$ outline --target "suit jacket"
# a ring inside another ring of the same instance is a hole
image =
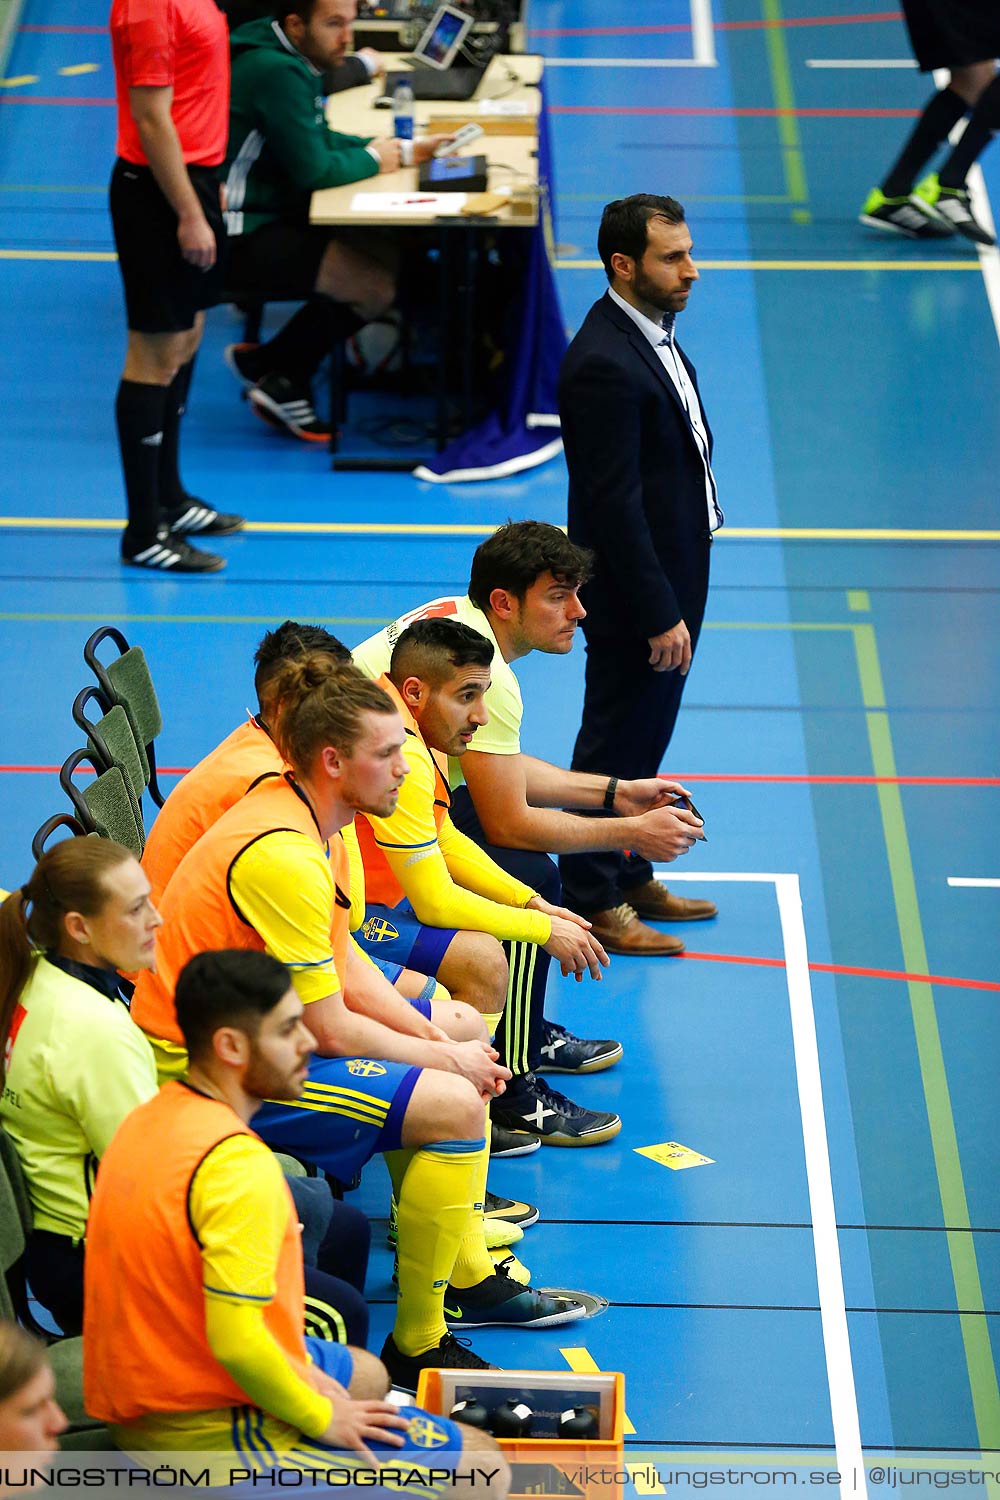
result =
[[[606,295],[593,305],[565,356],[559,378],[559,410],[569,474],[568,527],[571,540],[596,552],[595,573],[581,594],[589,615],[582,625],[588,636],[648,638],[672,628],[683,617],[694,640],[701,625],[707,592],[710,543],[703,462],[680,397],[651,345],[633,321]],[[681,352],[688,373],[697,390],[695,369]]]

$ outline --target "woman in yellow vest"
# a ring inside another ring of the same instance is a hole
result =
[[[106,839],[74,838],[56,845],[42,856],[28,882],[0,905],[0,1040],[3,1046],[3,1091],[0,1100],[0,1120],[16,1148],[27,1182],[35,1222],[25,1265],[32,1290],[66,1334],[78,1334],[82,1327],[84,1236],[97,1165],[123,1117],[157,1091],[153,1052],[119,996],[119,969],[134,971],[151,968],[160,916],[150,901],[150,885],[133,854]]]

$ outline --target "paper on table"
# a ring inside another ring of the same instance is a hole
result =
[[[403,216],[410,214],[422,215],[445,214],[450,215],[459,213],[466,203],[466,194],[453,192],[437,194],[414,192],[389,192],[381,193],[363,192],[355,194],[351,203],[352,212],[374,214],[398,213]]]
[[[526,101],[483,98],[478,103],[479,113],[502,116],[527,116],[531,111],[531,105]]]

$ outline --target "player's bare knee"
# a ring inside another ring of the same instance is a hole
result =
[[[488,934],[467,934],[474,942],[467,956],[467,989],[463,996],[474,1008],[482,1012],[495,1013],[502,1010],[505,1004],[508,986],[508,966],[506,956],[500,943]]]
[[[446,1002],[435,1001],[432,1006],[432,1022],[441,1027],[453,1041],[474,1041],[489,1042],[489,1033],[482,1014],[469,1004],[460,1001],[450,1000]]]
[[[475,1086],[466,1079],[449,1075],[444,1079],[446,1086],[441,1102],[441,1132],[438,1138],[442,1140],[475,1140],[485,1133],[485,1110]]]
[[[509,1465],[495,1438],[483,1430],[459,1423],[462,1434],[462,1463],[457,1467],[456,1482],[449,1489],[449,1495],[462,1500],[506,1500],[511,1484],[511,1473]]]
[[[348,1387],[351,1397],[358,1400],[381,1400],[391,1385],[390,1377],[380,1359],[368,1351],[352,1345],[350,1349],[353,1363],[352,1375]]]

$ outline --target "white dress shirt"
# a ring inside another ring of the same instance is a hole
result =
[[[676,347],[674,335],[675,314],[671,312],[664,313],[662,323],[656,323],[619,295],[613,288],[609,288],[609,296],[630,318],[652,347],[676,390],[689,421],[690,427],[704,465],[708,524],[711,533],[723,525],[724,515],[718,503],[716,483],[710,466],[708,433],[697,393]]]

